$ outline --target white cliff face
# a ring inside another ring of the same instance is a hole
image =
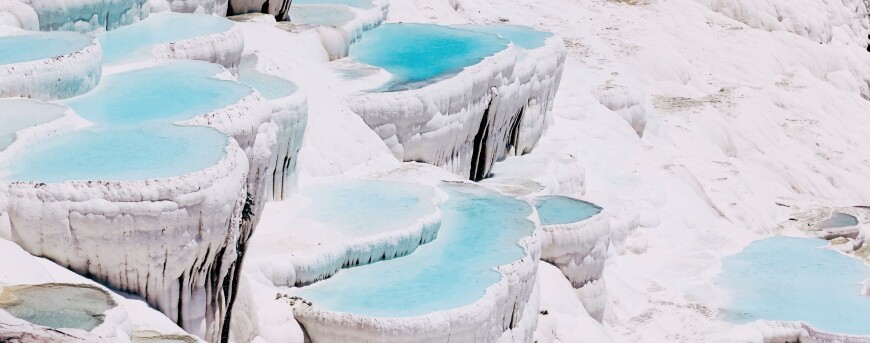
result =
[[[151,50],[153,56],[164,59],[199,60],[219,64],[235,74],[238,72],[239,65],[244,47],[244,39],[241,30],[235,26],[224,32],[214,34],[205,36],[195,37],[190,39],[158,45]]]
[[[355,94],[345,100],[346,105],[362,117],[366,122],[384,141],[398,159],[405,161],[420,161],[442,167],[461,176],[476,180],[486,177],[495,162],[510,154],[528,153],[536,144],[546,126],[546,115],[550,110],[561,75],[566,52],[560,38],[550,37],[543,47],[530,51],[527,55],[516,47],[511,47],[485,59],[480,63],[466,68],[455,76],[421,88],[403,91]]]
[[[0,97],[25,97],[46,100],[52,100],[61,99],[83,94],[94,88],[99,82],[102,72],[102,50],[98,40],[92,39],[91,43],[80,50],[63,55],[54,57],[8,64],[0,64]],[[50,33],[41,33],[41,35],[50,35]]]
[[[66,31],[93,32],[106,31],[132,24],[147,17],[150,12],[150,0],[15,0],[23,3],[33,8],[39,17],[40,29],[44,31]]]
[[[5,25],[21,29],[34,31],[39,30],[39,19],[36,12],[29,6],[13,0],[4,0],[0,2],[0,26]]]

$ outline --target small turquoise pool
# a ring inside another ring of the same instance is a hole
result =
[[[374,6],[373,1],[369,0],[294,0],[293,3],[294,5],[305,4],[324,4],[343,5],[347,5],[347,6],[365,9],[373,8]]]
[[[350,180],[311,188],[305,192],[313,201],[311,213],[312,219],[339,229],[349,236],[362,236],[376,234],[391,230],[406,228],[414,224],[421,218],[435,212],[436,208],[434,203],[435,193],[431,188],[414,184],[375,180]]]
[[[379,91],[391,91],[418,88],[443,78],[454,75],[469,66],[477,64],[487,57],[507,48],[509,42],[494,35],[442,26],[426,24],[384,24],[363,34],[362,38],[350,47],[350,57],[359,62],[385,69],[393,75],[392,80]]]
[[[8,312],[15,317],[35,324],[57,329],[64,328],[71,328],[89,331],[102,324],[105,312],[117,305],[107,292],[90,286],[66,284],[44,284],[42,285],[4,287],[0,293],[0,308]]]
[[[256,58],[252,56],[248,56],[243,58],[240,64],[240,68],[238,78],[239,83],[246,85],[258,90],[266,99],[271,100],[287,97],[292,95],[298,90],[298,86],[293,82],[277,76],[262,73],[256,70]]]
[[[862,281],[870,277],[870,270],[860,261],[829,249],[823,249],[827,244],[826,240],[783,237],[773,237],[753,242],[738,254],[724,259],[722,272],[717,278],[717,283],[730,292],[730,300],[723,310],[725,319],[739,324],[758,320],[805,321],[817,329],[832,332],[859,335],[870,335],[870,297],[860,295]]]
[[[409,256],[343,270],[333,277],[296,290],[299,295],[326,310],[378,317],[405,317],[422,315],[436,311],[458,308],[473,303],[482,297],[486,288],[503,278],[495,268],[518,260],[527,254],[518,242],[522,238],[533,233],[536,226],[527,218],[532,212],[531,207],[525,202],[478,187],[446,184],[441,187],[450,197],[442,206],[443,219],[437,239],[419,248]]]
[[[207,15],[172,13],[155,13],[148,18],[135,24],[107,32],[98,36],[104,51],[104,63],[108,65],[132,61],[150,57],[150,51],[155,45],[181,41],[195,37],[211,35],[227,31],[233,27],[234,23],[224,18]]]
[[[305,5],[303,6],[292,6],[288,12],[288,16],[291,23],[303,25],[328,26],[332,26],[339,27],[344,25],[354,19],[355,15],[349,8],[341,6],[327,5],[322,6],[318,5]]]
[[[825,220],[817,225],[821,228],[838,228],[845,227],[854,226],[859,224],[857,218],[851,215],[839,212],[834,212],[831,217]]]
[[[77,52],[83,49],[92,43],[93,38],[87,35],[70,32],[30,32],[26,33],[4,36],[0,36],[0,65],[25,62],[63,56]]]
[[[456,25],[457,28],[496,35],[502,38],[510,41],[515,45],[521,48],[528,50],[536,49],[544,46],[547,39],[554,35],[548,32],[539,31],[529,27],[517,25],[494,24],[492,25],[470,25]]]
[[[0,151],[4,150],[16,140],[16,132],[26,128],[46,123],[61,118],[64,114],[67,108],[54,104],[46,103],[28,99],[15,98],[11,99],[0,99]]]
[[[205,169],[217,163],[225,154],[228,138],[213,128],[190,126],[179,126],[174,123],[232,105],[253,90],[234,82],[216,79],[215,75],[223,71],[220,66],[199,61],[170,61],[152,67],[104,76],[102,84],[88,94],[70,99],[64,102],[80,116],[94,123],[89,129],[60,134],[30,147],[11,162],[8,171],[10,178],[17,181],[58,182],[74,180],[91,180],[118,181],[177,176]]]
[[[535,205],[542,225],[553,225],[574,223],[585,220],[601,212],[602,208],[591,203],[569,197],[559,196],[543,196],[535,199]]]

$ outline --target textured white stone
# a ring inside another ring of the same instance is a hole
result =
[[[27,97],[44,100],[62,99],[82,94],[91,90],[98,84],[102,73],[102,51],[99,41],[94,39],[91,44],[79,51],[67,55],[44,59],[10,64],[0,65],[0,97]]]
[[[11,0],[0,0],[0,26],[5,25],[26,30],[30,30],[35,31],[39,30],[39,19],[35,11],[29,6],[19,2]]]
[[[168,0],[171,12],[208,14],[212,15],[227,16],[228,0]]]
[[[106,31],[132,24],[146,18],[150,12],[150,0],[15,0],[28,5],[34,9],[39,18],[40,30],[45,31],[55,31],[59,30],[85,32]]]
[[[219,64],[223,66],[235,74],[237,73],[242,54],[244,50],[244,38],[242,32],[237,26],[234,26],[227,31],[204,36],[196,37],[180,41],[157,45],[152,50],[152,54],[158,58],[199,60]]]

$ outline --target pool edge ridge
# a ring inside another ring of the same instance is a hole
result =
[[[151,53],[155,58],[162,59],[197,60],[213,63],[222,66],[234,75],[238,74],[239,66],[244,49],[244,35],[242,30],[235,22],[228,30],[203,36],[199,36],[173,42],[158,44],[151,49]]]
[[[43,100],[58,100],[84,94],[96,87],[99,83],[102,75],[103,55],[101,44],[98,39],[92,38],[91,44],[78,51],[59,56],[10,64],[0,65],[0,94],[0,98],[21,97]]]

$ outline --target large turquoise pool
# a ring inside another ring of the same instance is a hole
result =
[[[426,24],[384,24],[363,34],[362,39],[350,47],[350,57],[357,61],[385,69],[393,75],[392,80],[379,90],[390,91],[418,88],[442,78],[448,77],[460,72],[466,67],[479,63],[485,58],[505,49],[509,42],[494,35],[443,26]]]
[[[457,28],[496,35],[502,38],[510,41],[515,45],[521,48],[528,50],[536,49],[544,46],[547,39],[554,35],[548,32],[539,31],[529,27],[517,25],[494,24],[490,25],[479,25],[469,24],[467,25],[456,25]]]
[[[4,36],[0,36],[0,65],[32,61],[68,55],[80,51],[92,43],[93,38],[87,35],[70,32],[28,32],[24,33]]]
[[[70,99],[64,102],[80,116],[94,123],[89,129],[60,134],[28,148],[27,152],[17,157],[8,168],[11,179],[21,181],[56,182],[75,180],[110,180],[115,181],[169,177],[205,169],[215,164],[224,156],[228,138],[217,130],[205,127],[180,126],[173,123],[229,106],[252,92],[251,88],[232,82],[217,79],[213,77],[224,70],[218,65],[194,61],[171,61],[147,68],[107,75],[101,85],[88,94]]]
[[[753,242],[738,254],[724,259],[721,273],[716,282],[730,293],[730,300],[723,310],[725,319],[739,324],[758,320],[803,321],[820,330],[850,334],[870,334],[870,297],[861,295],[861,282],[870,277],[870,270],[860,261],[824,247],[828,244],[825,240],[782,237],[773,237]]]
[[[377,317],[403,317],[423,315],[435,311],[453,309],[474,303],[482,297],[486,288],[503,278],[495,268],[518,260],[526,254],[518,242],[522,238],[533,233],[536,226],[527,218],[533,211],[528,203],[474,186],[462,185],[442,185],[442,189],[448,193],[449,198],[442,206],[443,219],[437,240],[420,247],[408,256],[344,270],[331,278],[297,290],[297,294],[323,309]]]

